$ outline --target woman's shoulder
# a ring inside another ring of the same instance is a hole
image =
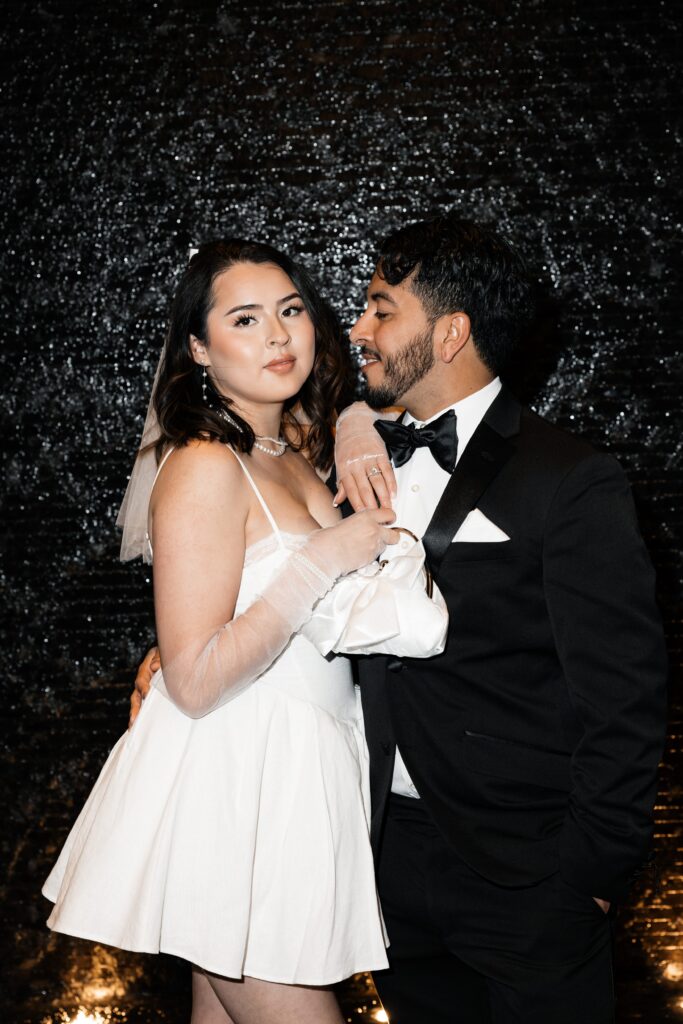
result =
[[[244,472],[235,453],[226,445],[214,440],[193,439],[173,451],[166,460],[159,476],[157,487],[159,497],[172,491],[176,497],[187,491],[198,497],[210,496],[213,504],[222,497],[233,499],[241,492],[246,493],[243,486],[246,482]]]

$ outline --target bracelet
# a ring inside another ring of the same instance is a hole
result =
[[[330,577],[310,560],[300,552],[293,552],[292,557],[295,562],[299,562],[322,583],[323,583],[328,591],[335,584],[335,579]]]

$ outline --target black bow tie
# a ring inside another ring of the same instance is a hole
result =
[[[378,419],[375,423],[375,428],[385,442],[390,456],[396,468],[408,462],[418,447],[428,447],[439,466],[447,472],[452,473],[455,467],[457,452],[457,424],[455,412],[451,409],[426,426],[419,428],[412,424],[406,424]]]

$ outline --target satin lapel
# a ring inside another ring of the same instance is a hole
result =
[[[511,437],[518,433],[521,406],[504,387],[471,438],[450,479],[437,506],[423,538],[428,563],[433,572],[437,572],[442,560],[461,524],[515,450],[515,444]]]

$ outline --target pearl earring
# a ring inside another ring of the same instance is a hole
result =
[[[203,368],[202,377],[202,396],[204,403],[207,403],[207,373],[205,364],[202,364],[202,370]]]

